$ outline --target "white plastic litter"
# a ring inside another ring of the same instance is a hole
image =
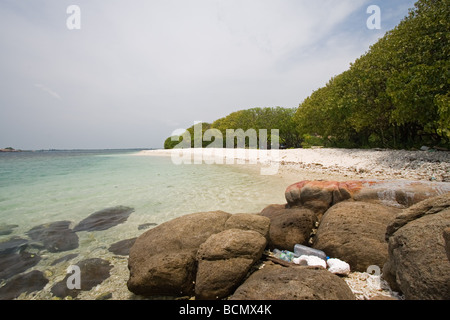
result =
[[[350,271],[350,265],[347,263],[339,259],[333,258],[331,258],[327,260],[328,269],[331,273],[335,274],[344,275],[349,275]]]
[[[313,266],[320,266],[324,268],[326,268],[326,262],[322,259],[316,256],[311,256],[303,255],[301,256],[293,259],[293,261],[295,264]]]

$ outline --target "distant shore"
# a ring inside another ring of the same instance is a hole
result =
[[[278,175],[288,175],[301,176],[307,179],[313,178],[320,179],[340,178],[340,180],[357,179],[400,179],[445,182],[450,182],[450,151],[437,151],[433,152],[427,151],[386,150],[374,149],[342,149],[320,148],[313,149],[261,150],[231,149],[235,152],[224,152],[229,149],[207,149],[161,150],[144,150],[137,153],[138,156],[171,156],[174,152],[178,153],[182,151],[194,157],[201,156],[203,160],[220,159],[225,163],[232,158],[238,164],[238,160],[252,161],[256,159],[259,165],[269,162],[278,166]]]

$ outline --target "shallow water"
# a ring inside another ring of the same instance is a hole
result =
[[[55,260],[69,254],[79,254],[72,262],[87,258],[99,257],[118,262],[123,270],[126,259],[115,257],[107,249],[112,243],[137,236],[146,231],[137,229],[141,224],[150,223],[157,225],[182,215],[197,212],[220,210],[232,213],[257,213],[271,203],[285,203],[284,191],[290,182],[278,176],[261,176],[257,167],[249,165],[174,165],[169,157],[136,156],[136,151],[124,150],[99,150],[97,151],[49,151],[13,153],[0,153],[0,226],[16,225],[10,234],[0,235],[0,243],[16,236],[28,239],[26,232],[38,225],[65,220],[71,221],[71,228],[91,214],[106,208],[121,206],[132,207],[134,211],[125,222],[103,231],[77,232],[79,239],[79,248],[70,251],[51,253],[39,246],[35,246],[31,251],[43,257],[39,264],[31,268],[43,271],[52,280],[60,280],[64,275],[69,262],[51,266]],[[46,298],[51,298],[48,292],[53,283],[48,283]]]

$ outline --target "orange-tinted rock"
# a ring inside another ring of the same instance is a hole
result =
[[[285,196],[289,206],[301,206],[309,208],[318,213],[323,213],[333,205],[342,201],[350,199],[358,201],[363,201],[372,202],[394,207],[405,208],[431,197],[439,195],[450,191],[450,183],[440,182],[412,181],[401,180],[387,181],[349,181],[345,182],[329,181],[304,181],[291,185],[286,189]]]

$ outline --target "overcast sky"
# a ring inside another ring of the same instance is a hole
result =
[[[349,68],[349,64],[366,52],[369,47],[404,18],[415,1],[411,0],[314,0],[70,0],[0,0],[0,148],[9,146],[22,149],[75,148],[107,148],[162,147],[164,141],[175,129],[191,127],[195,121],[211,122],[234,111],[256,107],[296,107],[315,90],[323,86],[334,76]],[[370,15],[366,12],[369,5],[378,5],[381,10],[381,30],[370,30],[365,23]],[[69,5],[79,5],[81,29],[69,30],[66,20],[72,16],[66,12]]]

